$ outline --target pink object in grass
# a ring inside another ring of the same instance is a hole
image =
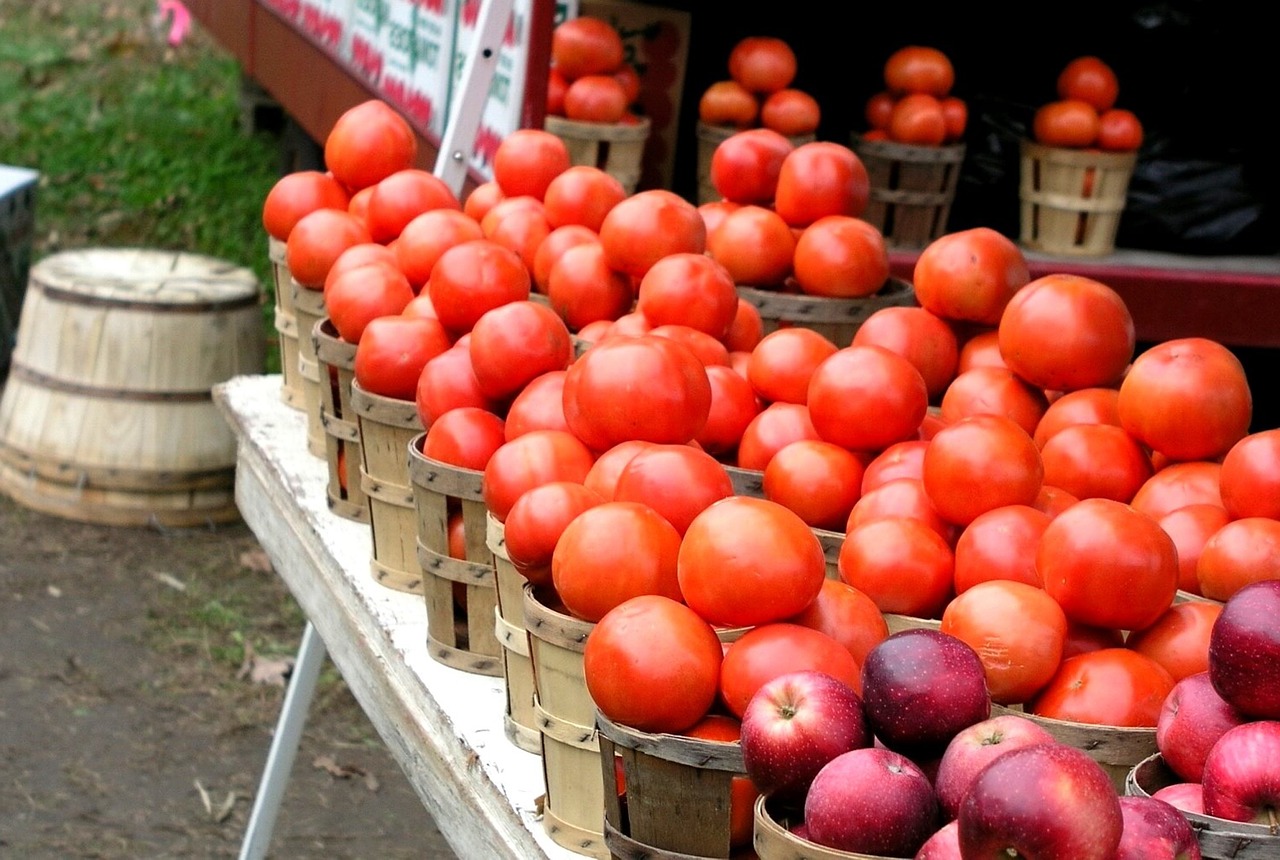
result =
[[[180,0],[158,0],[158,15],[161,22],[170,21],[167,39],[169,45],[175,47],[181,44],[185,38],[191,26],[191,13]]]

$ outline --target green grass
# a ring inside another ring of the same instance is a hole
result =
[[[242,128],[239,67],[198,26],[182,45],[170,49],[153,19],[156,3],[139,0],[83,2],[44,0],[0,0],[0,162],[39,170],[33,260],[61,250],[89,247],[139,246],[204,253],[248,267],[254,272],[268,297],[264,307],[264,337],[269,347],[268,370],[278,371],[266,237],[261,225],[261,203],[280,173],[276,138]]]

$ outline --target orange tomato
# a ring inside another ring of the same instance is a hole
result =
[[[794,79],[797,71],[797,58],[791,46],[783,39],[767,36],[750,36],[742,39],[731,49],[728,60],[728,69],[731,77],[753,93],[773,93],[788,87]]]
[[[1100,497],[1128,503],[1153,473],[1150,457],[1138,442],[1121,427],[1108,424],[1079,424],[1064,428],[1047,440],[1041,451],[1045,482],[1063,489],[1080,499]]]
[[[961,594],[981,583],[991,580],[1010,580],[1040,588],[1040,579],[1035,568],[1035,553],[1040,539],[1052,518],[1048,514],[1029,505],[1013,504],[998,507],[980,514],[961,531],[955,543],[955,569],[954,586],[957,594]]]
[[[1234,518],[1258,516],[1280,519],[1280,428],[1259,431],[1246,436],[1231,447],[1223,458],[1220,476],[1220,486],[1223,505]]]
[[[756,96],[736,80],[725,80],[711,83],[703,92],[699,101],[699,119],[704,123],[715,126],[730,126],[741,129],[751,128],[757,121],[761,106]]]
[[[587,16],[567,19],[552,30],[551,60],[554,67],[570,81],[586,75],[611,74],[624,62],[624,47],[620,34],[613,26],[603,19]]]
[[[940,100],[934,96],[920,91],[901,96],[894,104],[887,129],[890,140],[904,144],[930,146],[939,146],[947,139],[947,123]]]
[[[736,456],[737,466],[744,469],[762,471],[778,450],[793,441],[807,438],[820,439],[812,423],[808,408],[802,403],[791,403],[778,401],[770,404],[752,419],[743,432]]]
[[[342,209],[317,209],[300,218],[290,232],[286,245],[286,260],[292,277],[302,286],[314,289],[322,289],[330,268],[344,251],[353,246],[373,242],[364,222]]]
[[[1086,102],[1099,112],[1105,111],[1113,107],[1118,96],[1119,88],[1118,80],[1114,71],[1106,62],[1095,56],[1087,55],[1075,58],[1066,64],[1058,76],[1056,83],[1057,93],[1060,99],[1076,99]]]
[[[918,432],[928,407],[928,392],[922,375],[906,358],[883,347],[871,345],[845,347],[825,359],[814,371],[809,383],[807,403],[813,425],[823,439],[855,451],[879,451],[894,443],[911,438]]]
[[[905,356],[921,373],[925,380],[931,401],[939,397],[955,377],[959,348],[954,330],[942,319],[923,307],[882,307],[867,317],[857,329],[852,340],[852,345],[877,344]]]
[[[1221,463],[1209,461],[1189,461],[1170,464],[1157,470],[1138,491],[1130,502],[1131,506],[1157,520],[1174,510],[1193,504],[1208,504],[1223,507],[1220,489]]]
[[[1202,595],[1213,600],[1227,601],[1244,586],[1261,580],[1280,578],[1280,520],[1263,517],[1247,517],[1230,521],[1207,539],[1197,563],[1197,575]]]
[[[893,106],[896,99],[894,95],[887,91],[882,91],[872,95],[867,101],[864,108],[864,116],[870,129],[877,130],[887,130]]]
[[[370,99],[347,110],[339,117],[325,138],[324,161],[333,177],[353,193],[373,185],[395,172],[413,166],[417,155],[417,136],[405,118],[380,99]]]
[[[997,326],[1006,306],[1015,293],[1030,281],[1028,266],[1019,245],[1000,233],[985,226],[945,234],[929,243],[917,258],[912,279],[918,303],[944,319]]]
[[[700,214],[695,206],[672,192],[661,189],[652,189],[633,194],[611,208],[602,221],[599,233],[601,245],[610,268],[636,279],[642,278],[653,264],[666,255],[684,252],[704,253],[706,245],[706,230]]]
[[[1203,601],[1188,601],[1174,604],[1150,627],[1130,634],[1126,642],[1127,647],[1152,658],[1168,671],[1175,682],[1189,675],[1208,671],[1208,651],[1210,635],[1215,621],[1222,611],[1222,604]]]
[[[289,173],[277,180],[266,196],[263,206],[262,219],[264,228],[270,236],[280,241],[286,241],[294,225],[305,215],[322,208],[346,210],[350,202],[350,194],[332,175],[316,170],[303,170]]]
[[[691,253],[676,253],[659,259],[640,280],[636,307],[654,327],[675,324],[686,325],[718,339],[726,334],[738,310],[738,297],[731,272],[711,255]]]
[[[870,596],[882,612],[925,618],[938,618],[953,595],[954,556],[951,548],[936,531],[920,520],[903,516],[870,519],[849,530],[840,549],[837,565],[840,579]]]
[[[567,87],[564,98],[564,115],[569,119],[577,121],[610,124],[619,122],[626,113],[629,104],[623,83],[610,74],[584,75],[572,81]]]
[[[543,200],[545,216],[552,229],[571,224],[582,225],[598,233],[605,216],[613,207],[627,196],[626,189],[618,179],[601,168],[590,165],[574,165],[552,179],[545,190]]]
[[[810,295],[838,298],[866,298],[881,290],[888,280],[890,271],[887,246],[883,235],[878,228],[863,219],[847,215],[832,214],[821,217],[804,228],[794,246],[793,267],[795,279],[801,290]]]
[[[873,647],[889,635],[887,623],[881,610],[870,597],[842,580],[827,577],[823,583],[819,594],[808,607],[787,621],[823,632],[845,645],[860,667],[865,660],[866,655]]]
[[[923,93],[939,98],[948,95],[955,82],[955,70],[948,56],[938,49],[926,46],[908,45],[893,52],[886,61],[884,68],[884,80],[888,91],[898,94]]]
[[[707,236],[706,253],[725,268],[733,283],[765,288],[780,287],[791,274],[796,247],[796,240],[791,228],[775,210],[756,205],[743,205],[728,213],[717,228]]]
[[[1065,99],[1046,103],[1038,108],[1033,117],[1032,129],[1034,138],[1038,143],[1048,146],[1068,148],[1083,148],[1093,146],[1097,139],[1099,127],[1099,115],[1097,109],[1088,102],[1077,99]]]
[[[925,451],[923,463],[923,482],[928,495],[943,518],[952,523],[965,527],[982,513],[1004,505],[1033,503],[1043,483],[1043,465],[1039,453],[1029,433],[1010,418],[1002,415],[976,414],[961,419],[939,430]]]
[[[1034,386],[1008,368],[994,367],[975,367],[959,374],[949,381],[942,394],[940,402],[940,414],[945,423],[952,423],[966,417],[981,414],[996,414],[1011,419],[1029,434],[1033,432],[1048,408],[1048,402],[1043,390]]]
[[[1211,536],[1230,521],[1231,517],[1225,508],[1212,504],[1190,504],[1164,514],[1158,521],[1161,526],[1172,538],[1177,550],[1179,565],[1179,590],[1196,595],[1202,595],[1197,571],[1199,559],[1206,543]]]
[[[1114,388],[1088,387],[1065,393],[1050,403],[1036,426],[1033,437],[1041,449],[1056,432],[1075,424],[1108,424],[1119,426],[1119,419],[1117,407],[1118,390]]]
[[[1100,113],[1097,143],[1098,147],[1104,151],[1121,152],[1132,152],[1140,148],[1144,137],[1143,126],[1135,114],[1129,110],[1113,108]]]
[[[493,154],[492,175],[506,197],[529,196],[541,201],[550,182],[572,165],[566,144],[560,137],[541,129],[523,128],[506,135]]]
[[[1064,660],[1054,678],[1024,707],[1029,713],[1050,718],[1099,725],[1155,728],[1164,700],[1175,684],[1172,676],[1152,658],[1127,648],[1119,647],[1089,651]]]
[[[851,452],[834,444],[817,440],[799,440],[784,447],[775,454],[764,470],[763,489],[765,498],[778,502],[796,513],[811,527],[837,531],[843,529],[854,505],[860,496],[864,463]]]
[[[760,107],[760,125],[774,130],[789,137],[813,134],[817,131],[821,118],[821,108],[816,98],[804,91],[793,88],[786,88],[770,94]]]

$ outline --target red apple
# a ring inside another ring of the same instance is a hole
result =
[[[801,797],[822,767],[842,752],[870,745],[871,739],[863,713],[861,699],[851,686],[833,676],[814,670],[802,670],[781,675],[765,683],[751,698],[742,716],[740,740],[746,773],[761,792],[782,797]]]
[[[888,748],[918,761],[939,757],[953,737],[965,728],[990,717],[991,702],[982,661],[972,647],[958,638],[932,628],[910,628],[898,632],[876,644],[868,653],[862,668],[862,696],[868,724],[873,734]]]
[[[1112,860],[1123,830],[1123,819],[1115,788],[1108,773],[1084,751],[1059,743],[1026,746],[998,757],[978,774],[962,801],[958,815],[960,843],[965,860],[1003,860],[1010,857],[1033,857],[1039,860]]]
[[[1182,782],[1168,785],[1152,793],[1151,796],[1164,801],[1184,812],[1204,815],[1202,786],[1197,782]]]
[[[1147,796],[1123,796],[1119,799],[1123,821],[1123,829],[1120,843],[1115,855],[1115,860],[1201,860],[1201,849],[1195,832],[1186,817],[1166,801]]]
[[[1044,728],[1028,718],[1012,713],[1003,713],[963,729],[949,743],[939,763],[934,783],[944,818],[954,819],[964,794],[979,771],[997,757],[1012,750],[1033,744],[1055,742],[1054,737]]]
[[[875,747],[866,747],[845,752],[828,762],[814,778],[805,799],[804,819],[810,841],[828,847],[851,852],[896,857],[912,857],[937,827],[938,809],[933,789],[924,773],[906,757],[892,751]]]
[[[938,830],[924,843],[916,854],[913,860],[963,860],[960,849],[958,833],[958,821],[952,820]]]
[[[1221,696],[1247,716],[1267,720],[1280,719],[1280,626],[1275,622],[1280,616],[1280,578],[1251,583],[1241,588],[1227,601],[1210,634],[1208,671],[1215,687]]]
[[[1188,676],[1178,681],[1165,700],[1158,718],[1156,729],[1156,745],[1168,767],[1184,780],[1199,783],[1205,759],[1211,747],[1227,730],[1245,722],[1246,718],[1219,695],[1212,683],[1208,671]]]
[[[1208,815],[1229,820],[1271,826],[1273,834],[1280,829],[1280,721],[1260,720],[1243,724],[1228,730],[1211,749],[1205,761],[1202,783],[1204,811]]]

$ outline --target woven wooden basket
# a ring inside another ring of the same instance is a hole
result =
[[[528,633],[524,626],[523,593],[526,579],[511,562],[506,551],[504,524],[487,511],[487,544],[493,555],[497,590],[497,605],[495,615],[495,635],[502,649],[503,674],[506,684],[506,709],[504,727],[507,736],[518,748],[541,755],[541,740],[534,709],[536,694]]]
[[[1136,153],[1112,153],[1047,147],[1024,140],[1021,145],[1020,197],[1021,203],[1021,243],[1028,248],[1050,254],[1090,256],[1106,255],[1112,252],[1136,160]]]
[[[871,186],[868,204],[861,217],[881,230],[889,248],[922,248],[945,233],[965,153],[965,145],[925,146],[867,140],[856,134],[851,138],[851,147],[866,166]]]
[[[547,116],[543,128],[565,141],[572,164],[598,167],[619,180],[628,195],[635,193],[641,176],[643,153],[650,134],[651,121],[643,116],[635,123],[599,123],[575,121],[556,116]]]
[[[367,523],[369,519],[368,503],[360,484],[359,468],[362,458],[358,419],[351,401],[351,386],[354,379],[355,345],[342,340],[330,320],[326,316],[316,323],[311,333],[319,367],[320,421],[325,440],[325,457],[328,468],[327,500],[330,510],[339,516],[353,521]]]
[[[298,330],[298,369],[303,401],[302,407],[307,417],[307,448],[314,455],[322,458],[326,456],[325,435],[321,418],[321,377],[318,359],[312,333],[316,324],[327,316],[322,290],[305,288],[292,279],[294,313]]]
[[[272,272],[274,301],[273,325],[278,337],[282,378],[281,399],[288,405],[298,409],[303,409],[303,393],[298,367],[299,352],[297,319],[294,310],[292,279],[286,260],[287,243],[273,237],[268,237],[268,254]]]
[[[848,346],[859,327],[870,315],[881,308],[893,306],[910,306],[916,303],[914,290],[908,282],[892,277],[879,292],[865,298],[853,299],[839,299],[741,286],[737,288],[739,296],[755,306],[761,316],[765,334],[784,327],[804,327],[818,332],[842,347]]]

